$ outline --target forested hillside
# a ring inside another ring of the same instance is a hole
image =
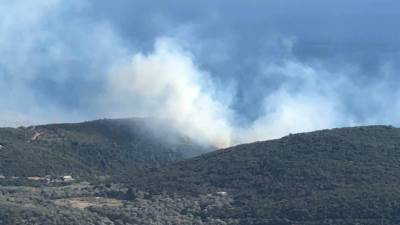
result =
[[[121,177],[141,169],[159,167],[204,152],[205,148],[196,144],[178,133],[164,121],[159,121],[147,119],[118,119],[114,120],[102,120],[73,124],[60,124],[14,128],[0,128],[0,175],[9,176],[26,176],[63,175],[70,174],[77,177],[81,176],[86,177],[94,175],[111,175]]]
[[[400,129],[386,126],[365,127],[335,129],[292,135],[276,140],[246,144],[207,154],[169,166],[140,179],[133,179],[134,186],[148,190],[154,193],[166,192],[194,196],[201,194],[224,192],[233,199],[232,207],[212,212],[222,219],[237,219],[242,224],[400,224]]]
[[[24,159],[31,170],[36,169],[29,161],[37,160],[41,165],[36,170],[55,168],[61,171],[71,165],[67,159],[77,163],[76,171],[93,171],[118,172],[132,169],[132,173],[120,173],[125,178],[119,182],[115,180],[88,182],[79,181],[52,183],[31,180],[23,186],[19,184],[0,185],[0,225],[50,224],[55,225],[74,224],[131,225],[135,224],[216,225],[316,225],[324,224],[350,225],[400,224],[400,129],[387,126],[374,126],[336,129],[290,135],[280,139],[246,144],[204,154],[190,159],[180,160],[184,156],[176,149],[169,149],[154,145],[154,149],[143,155],[137,169],[121,166],[116,169],[114,160],[124,160],[111,154],[103,158],[108,148],[120,150],[127,159],[131,153],[125,153],[119,145],[124,146],[144,140],[132,138],[138,132],[132,132],[130,142],[122,128],[126,121],[101,120],[77,125],[56,125],[4,130],[11,137],[29,142],[17,142],[23,146],[34,143],[37,148],[27,154],[41,150],[41,157]],[[69,143],[64,140],[80,140],[82,155],[66,145],[50,143]],[[151,167],[146,163],[155,161],[160,153],[162,157],[179,154]],[[10,142],[3,138],[2,150],[10,146]],[[59,160],[57,165],[49,164],[45,159]],[[23,157],[21,152],[30,150],[21,148],[19,157]],[[104,160],[103,164],[95,164],[96,160]],[[59,157],[61,153],[72,157]],[[93,149],[100,149],[98,154],[88,154],[99,151]],[[42,133],[38,137],[35,132]],[[61,142],[57,138],[65,138]]]

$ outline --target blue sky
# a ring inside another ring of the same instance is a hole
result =
[[[219,142],[215,136],[226,137],[231,144],[278,137],[289,133],[335,127],[372,124],[400,125],[400,104],[399,79],[400,59],[399,2],[394,0],[319,1],[315,0],[223,1],[167,1],[37,0],[27,1],[18,0],[0,2],[0,122],[3,127],[53,122],[71,122],[108,117],[154,116],[172,118],[193,137],[200,137],[201,141]]]

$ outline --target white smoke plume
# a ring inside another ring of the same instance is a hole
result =
[[[289,39],[283,41],[283,46],[274,39],[264,41],[266,46],[271,45],[272,53],[260,47],[261,56],[255,53],[255,58],[239,58],[235,60],[226,60],[241,54],[233,54],[235,36],[206,39],[189,38],[168,26],[164,28],[169,32],[158,32],[154,35],[168,35],[175,38],[157,37],[152,51],[144,52],[139,40],[126,38],[108,19],[91,18],[86,11],[98,2],[83,0],[63,1],[59,0],[3,1],[0,6],[0,126],[14,126],[58,122],[74,122],[102,117],[144,117],[165,118],[172,121],[180,132],[201,143],[224,147],[236,144],[281,137],[290,133],[344,126],[384,123],[399,125],[400,95],[398,85],[396,61],[383,64],[381,69],[376,72],[377,82],[362,83],[362,71],[341,65],[333,71],[319,64],[296,60],[291,51],[295,43]],[[223,78],[229,76],[234,81],[248,75],[238,86],[250,91],[255,89],[256,100],[252,94],[244,95],[246,99],[236,98],[238,94],[228,82],[224,83]],[[203,62],[211,62],[219,67],[235,68],[223,75],[208,72]],[[247,69],[247,65],[251,65],[252,72],[235,73],[237,67]],[[275,82],[271,85],[254,82],[257,78]],[[256,63],[248,63],[251,59],[262,65],[260,70],[254,69]],[[255,111],[255,116],[243,115],[245,111]],[[249,103],[243,112],[240,107],[243,101]],[[326,60],[330,67],[336,67],[334,61]],[[256,105],[259,99],[263,99],[261,105]],[[246,48],[249,43],[240,43]],[[156,36],[146,39],[150,42]],[[234,65],[225,62],[239,62]],[[254,49],[249,47],[251,56]]]
[[[160,38],[155,42],[154,51],[148,54],[136,53],[129,62],[120,63],[111,70],[109,83],[112,101],[117,102],[116,111],[148,117],[163,118],[171,119],[182,133],[202,143],[210,144],[221,148],[240,143],[281,137],[291,132],[301,132],[352,124],[351,120],[347,118],[341,110],[341,104],[334,94],[336,90],[348,82],[344,79],[338,79],[334,82],[327,82],[328,78],[334,75],[322,70],[318,70],[299,63],[289,61],[282,65],[266,65],[264,69],[265,76],[275,75],[300,80],[296,87],[285,85],[264,98],[264,114],[251,123],[245,126],[236,126],[232,118],[241,116],[230,109],[230,100],[218,98],[216,89],[208,73],[198,68],[192,55],[183,49],[172,38]]]
[[[311,67],[297,62],[289,61],[280,66],[274,65],[268,65],[265,69],[266,76],[286,77],[290,80],[297,80],[298,82],[281,85],[277,90],[264,97],[264,110],[261,116],[251,123],[248,127],[242,128],[236,128],[242,132],[236,132],[238,135],[234,138],[238,143],[249,142],[278,138],[293,133],[303,132],[336,127],[353,125],[354,121],[345,112],[339,97],[336,92],[345,87],[352,84],[347,79],[339,74],[332,74],[320,68],[317,70]]]
[[[179,130],[190,137],[202,143],[210,143],[218,147],[226,147],[230,145],[231,128],[229,124],[229,110],[225,102],[216,98],[214,88],[208,74],[200,70],[194,63],[190,54],[183,50],[171,40],[166,38],[156,40],[154,52],[146,55],[139,53],[134,55],[131,61],[124,65],[114,68],[110,77],[111,92],[115,99],[124,100],[119,103],[127,105],[131,113],[137,115],[160,118],[172,119]]]

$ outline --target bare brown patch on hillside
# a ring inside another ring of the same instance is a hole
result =
[[[84,197],[80,198],[70,198],[60,199],[54,200],[54,204],[58,206],[65,207],[70,207],[74,208],[83,209],[93,206],[100,207],[117,207],[122,205],[122,201],[117,199],[110,198],[94,197]]]

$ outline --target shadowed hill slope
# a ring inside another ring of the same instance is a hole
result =
[[[386,126],[368,126],[327,130],[291,135],[275,140],[246,144],[207,154],[171,165],[154,172],[149,175],[133,179],[134,186],[157,193],[165,191],[187,195],[194,195],[221,192],[226,192],[234,198],[233,207],[211,212],[222,218],[237,218],[244,224],[400,224],[400,129]]]
[[[8,176],[32,176],[72,174],[76,176],[101,175],[115,175],[122,177],[129,173],[133,173],[140,169],[158,167],[198,154],[203,153],[205,148],[198,145],[174,131],[166,122],[147,119],[116,119],[114,120],[99,120],[81,123],[69,124],[58,124],[38,126],[23,128],[0,128],[0,174]]]

